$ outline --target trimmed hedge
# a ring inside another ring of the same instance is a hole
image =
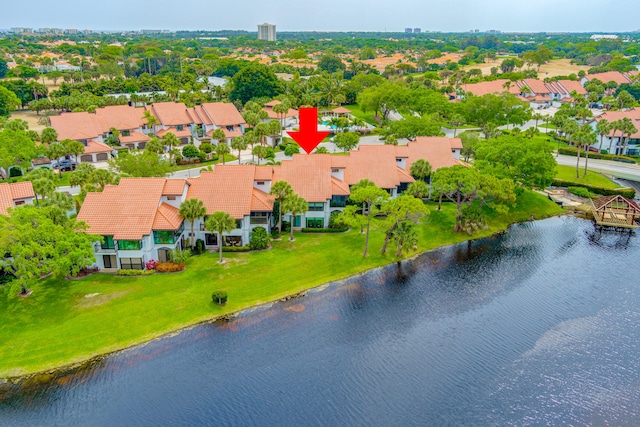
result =
[[[303,228],[300,230],[304,233],[338,233],[345,232],[350,229],[348,228],[350,227],[343,227],[339,228]]]
[[[589,151],[589,158],[594,159],[598,159],[619,161],[627,163],[631,163],[635,164],[636,162],[634,158],[626,156],[610,154],[603,154]],[[572,147],[561,147],[558,149],[558,153],[561,154],[573,156],[577,156],[577,149]],[[584,152],[585,151],[581,150],[581,157],[584,157]]]
[[[228,299],[228,295],[226,291],[218,290],[217,290],[212,293],[212,299],[213,303],[220,305],[225,305]]]
[[[612,195],[621,195],[626,198],[633,199],[636,193],[635,189],[631,188],[624,188],[612,189],[599,187],[586,184],[562,180],[557,178],[552,181],[552,186],[565,187],[579,187],[584,188],[588,190],[593,193],[607,196]]]
[[[251,250],[249,246],[245,245],[246,246],[223,246],[222,248],[222,252],[247,252]]]
[[[117,270],[116,275],[121,276],[143,276],[155,274],[155,270],[139,270],[119,269],[121,270]]]
[[[165,262],[163,263],[159,263],[156,268],[157,273],[177,272],[182,271],[186,268],[184,263]]]

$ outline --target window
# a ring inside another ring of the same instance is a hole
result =
[[[121,269],[133,269],[142,270],[143,268],[143,263],[142,258],[122,258],[120,259]]]
[[[263,181],[258,181],[257,180],[256,185],[261,185],[259,186],[265,185],[265,182]]]
[[[118,240],[117,242],[119,251],[120,250],[138,250],[142,249],[142,241],[124,240]]]
[[[205,244],[208,246],[217,246],[217,234],[211,233],[206,233],[205,236]]]
[[[100,247],[103,249],[115,249],[115,244],[113,238],[113,236],[102,236],[104,240]]]
[[[129,130],[125,130],[121,131],[121,136],[122,136],[126,137],[131,136],[131,131]]]
[[[250,218],[250,224],[267,224],[268,222],[268,213],[266,212],[252,212]]]
[[[346,196],[338,196],[334,195],[331,200],[330,203],[330,207],[345,207],[347,198]]]
[[[172,244],[176,242],[176,237],[174,231],[162,230],[153,230],[154,238],[154,244]]]
[[[324,211],[324,203],[322,202],[311,202],[309,203],[308,204],[308,210],[311,211]]]
[[[167,196],[167,200],[176,200],[176,196]]]
[[[236,220],[236,227],[237,229],[241,229],[242,227],[242,220]]]
[[[230,132],[234,131],[234,126],[226,126],[226,130]]]
[[[293,227],[299,227],[301,226],[301,222],[302,216],[300,215],[296,216],[295,215],[293,222]]]
[[[332,168],[331,172],[334,173],[339,173],[340,171],[340,169],[338,168]]]
[[[324,220],[321,218],[307,218],[306,221],[306,227],[309,228],[323,228],[324,224]]]
[[[18,200],[20,201],[15,201],[14,205],[15,203],[15,207],[16,206],[24,205],[25,203],[25,201],[23,200]]]
[[[176,128],[176,130],[181,131],[185,130],[184,129],[184,125],[177,125]]]
[[[396,162],[400,163],[400,161],[401,163],[403,159],[401,158],[396,158]]]

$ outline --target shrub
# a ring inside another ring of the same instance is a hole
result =
[[[177,248],[174,249],[170,251],[169,252],[169,257],[172,262],[178,264],[184,264],[191,254],[189,251],[183,251]]]
[[[197,239],[196,241],[195,248],[195,252],[198,254],[200,254],[204,252],[205,248],[205,244],[204,240],[200,239]]]
[[[610,154],[605,154],[593,152],[589,151],[589,158],[595,159],[612,160],[619,161],[627,163],[635,163],[635,159],[631,157],[627,156],[618,155]],[[558,153],[561,154],[573,156],[577,156],[577,149],[572,147],[561,147],[558,149]],[[585,151],[581,150],[581,157],[584,157],[584,152]],[[605,149],[601,151],[606,151]]]
[[[264,227],[257,227],[251,230],[249,247],[253,250],[260,250],[268,248],[270,244],[271,239],[267,231]]]
[[[213,303],[220,305],[225,305],[228,299],[228,295],[226,291],[218,290],[217,290],[212,293],[212,299]]]
[[[184,146],[182,150],[182,156],[186,158],[193,158],[197,157],[199,152],[197,148],[193,145],[189,144],[185,146]]]
[[[213,147],[212,144],[208,143],[202,143],[199,148],[200,150],[201,151],[207,154],[211,153],[213,151]]]
[[[284,152],[286,156],[291,156],[294,154],[300,153],[300,147],[296,144],[290,144],[285,147]]]
[[[152,259],[152,260],[147,261],[145,264],[145,268],[148,270],[154,270],[157,266],[158,262],[157,261]]]
[[[567,188],[567,191],[571,193],[580,197],[589,198],[593,197],[587,188],[571,186]]]
[[[156,268],[156,271],[159,273],[174,272],[183,271],[185,267],[185,266],[184,262],[180,263],[170,262],[167,262],[163,263],[159,263]]]
[[[116,275],[121,276],[142,276],[151,275],[155,273],[157,271],[153,270],[139,270],[119,269],[121,270],[117,270]]]

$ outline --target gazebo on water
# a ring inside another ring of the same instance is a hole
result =
[[[620,195],[606,196],[592,201],[594,219],[597,225],[606,227],[621,228],[638,228],[638,222],[640,219],[640,206],[635,202]]]

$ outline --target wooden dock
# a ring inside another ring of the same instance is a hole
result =
[[[592,212],[597,225],[605,227],[628,229],[639,228],[638,221],[640,221],[640,206],[633,201],[619,195],[613,196],[606,196],[595,200],[591,200]]]

